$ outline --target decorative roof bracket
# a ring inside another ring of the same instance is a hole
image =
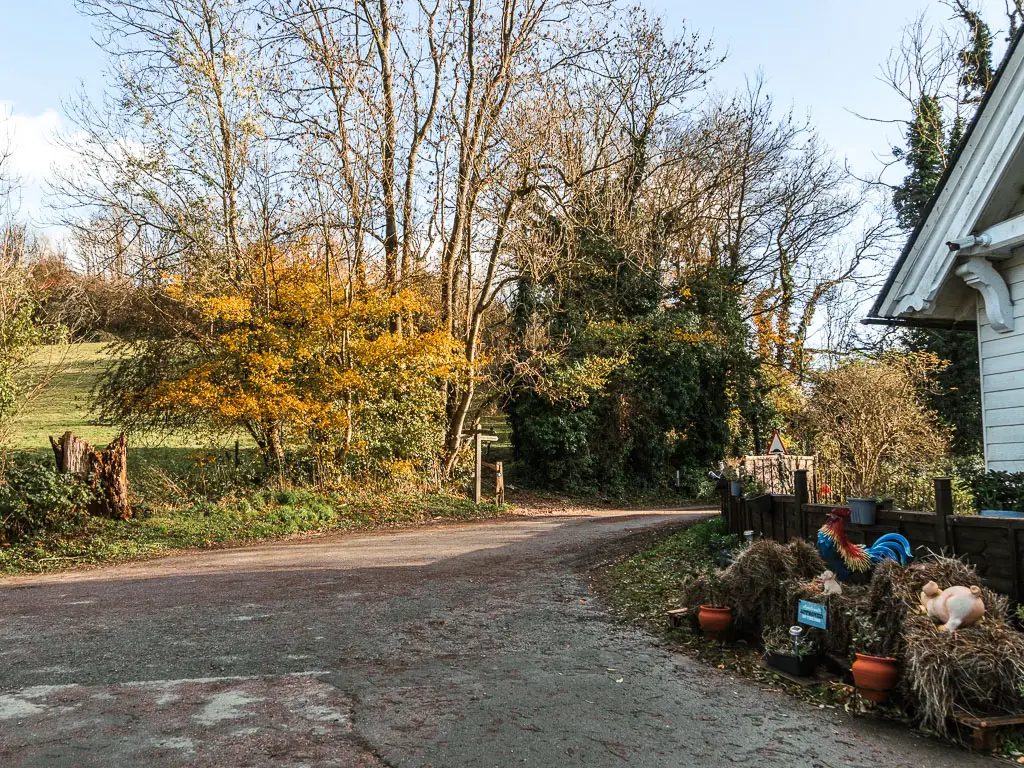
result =
[[[986,314],[994,331],[1001,333],[1008,333],[1014,331],[1013,303],[1006,283],[1002,276],[984,256],[972,256],[962,265],[956,269],[956,274],[963,278],[966,283],[980,292],[984,300]]]

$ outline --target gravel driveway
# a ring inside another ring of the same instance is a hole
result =
[[[898,728],[811,707],[658,648],[649,636],[611,622],[587,588],[586,568],[603,549],[641,528],[679,524],[695,513],[597,513],[570,517],[553,516],[385,533],[324,536],[271,545],[185,554],[133,565],[0,581],[0,766],[434,766],[778,766],[993,766],[993,761],[943,746]]]

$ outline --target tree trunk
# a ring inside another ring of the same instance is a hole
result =
[[[118,438],[111,442],[104,451],[93,451],[93,488],[101,497],[99,502],[103,516],[128,520],[131,516],[128,490],[127,457],[127,441],[125,433],[121,433]]]
[[[72,474],[83,480],[87,479],[92,466],[91,459],[94,449],[87,441],[74,435],[72,431],[67,431],[64,435],[56,440],[51,436],[49,439],[55,455],[57,472]]]
[[[90,509],[90,513],[116,519],[129,519],[131,515],[127,470],[127,440],[124,432],[102,451],[95,450],[88,442],[69,431],[58,439],[49,438],[55,457],[58,472],[74,475],[82,481],[89,481],[97,497]]]

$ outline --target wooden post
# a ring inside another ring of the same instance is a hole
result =
[[[503,461],[495,461],[496,485],[496,503],[499,507],[504,505],[504,501],[505,491],[503,473]]]
[[[491,435],[483,433],[478,424],[471,436],[463,434],[462,438],[472,437],[474,441],[475,460],[474,483],[474,489],[473,496],[475,504],[480,504],[482,500],[482,489],[483,443],[488,443],[498,441],[497,435]]]
[[[475,471],[474,504],[480,504],[482,496],[482,433],[478,430],[474,433],[475,453]]]
[[[75,435],[70,431],[66,431],[64,435],[56,440],[51,436],[49,440],[54,451],[57,471],[61,473],[72,474],[82,479],[86,479],[90,473],[92,466],[93,447],[85,440]]]
[[[103,495],[102,507],[105,515],[111,518],[129,519],[132,515],[129,500],[127,465],[127,443],[126,436],[123,432],[118,438],[110,443],[103,452],[96,451],[93,456],[94,488],[97,484]]]
[[[1017,530],[1009,519],[1007,522],[1007,533],[1008,537],[1010,554],[1011,576],[1012,583],[1010,596],[1014,603],[1019,603],[1022,595],[1021,585],[1020,562],[1020,557],[1019,546],[1017,536]]]
[[[90,512],[113,518],[129,519],[131,515],[129,500],[127,465],[127,440],[124,432],[102,451],[96,450],[88,442],[69,431],[57,439],[49,438],[55,457],[58,472],[74,475],[84,482],[90,482],[93,490],[97,492],[97,498],[90,506]]]
[[[808,535],[806,513],[803,507],[809,503],[808,492],[808,471],[805,469],[798,469],[794,471],[794,493],[798,518],[798,530],[801,538],[806,539]]]
[[[936,527],[935,536],[940,552],[944,553],[948,547],[952,554],[952,549],[949,545],[949,538],[948,525],[949,519],[953,514],[953,501],[951,485],[951,479],[947,477],[940,477],[933,480],[935,503]]]

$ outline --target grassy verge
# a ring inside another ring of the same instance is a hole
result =
[[[247,497],[197,503],[189,507],[154,510],[128,522],[91,518],[73,532],[45,534],[27,542],[0,549],[0,573],[10,574],[59,570],[77,566],[120,562],[151,557],[186,548],[225,546],[295,534],[414,525],[437,521],[463,521],[493,517],[510,511],[490,504],[474,505],[465,498],[436,493],[394,492],[388,494],[366,493],[321,493],[305,490],[266,490]]]

